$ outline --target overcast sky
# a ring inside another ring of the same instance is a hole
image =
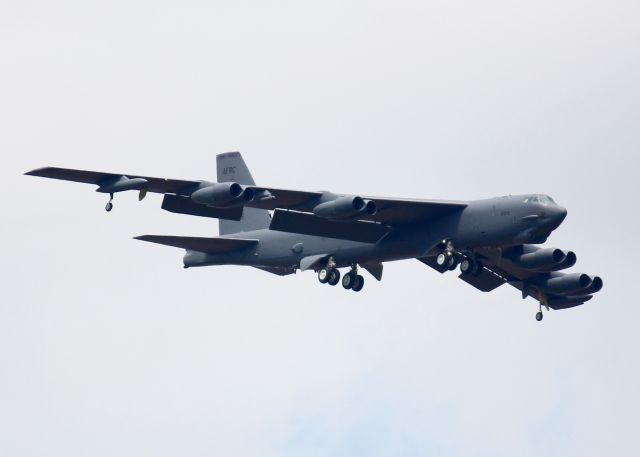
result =
[[[640,309],[637,293],[640,115],[640,10],[638,0],[586,1],[296,1],[113,1],[96,7],[85,1],[5,1],[0,2],[0,267],[0,456],[481,456],[638,455]],[[312,272],[281,278],[246,267],[217,267],[182,270],[181,250],[131,240],[139,234],[216,235],[217,221],[162,212],[158,194],[138,203],[135,193],[118,194],[113,212],[104,212],[105,197],[89,186],[22,176],[29,169],[49,165],[185,179],[215,179],[215,153],[240,150],[259,184],[305,189],[418,198],[475,199],[510,194],[544,191],[568,208],[569,215],[547,244],[578,252],[577,271],[602,275],[606,287],[590,303],[575,309],[546,313],[543,323],[535,322],[536,303],[506,285],[488,295],[412,260],[387,264],[381,284],[370,278],[360,294],[320,285]]]

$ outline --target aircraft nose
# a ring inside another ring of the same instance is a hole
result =
[[[563,222],[567,215],[567,211],[566,208],[559,206],[554,206],[548,213],[549,218],[553,221],[553,222],[556,228],[557,227]]]

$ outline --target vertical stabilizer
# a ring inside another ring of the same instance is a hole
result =
[[[234,182],[245,185],[255,185],[255,182],[240,153],[238,152],[230,152],[217,155],[217,182]],[[240,221],[219,219],[219,231],[220,235],[224,235],[255,230],[268,228],[271,220],[268,210],[245,207]]]

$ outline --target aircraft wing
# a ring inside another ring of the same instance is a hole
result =
[[[530,281],[535,281],[536,277],[544,273],[526,270],[516,267],[507,257],[501,257],[498,262],[485,262],[485,269],[489,270],[494,274],[502,278],[507,283],[519,290],[523,293],[523,298],[530,296],[539,301],[544,305],[556,310],[569,308],[581,305],[592,299],[592,294],[574,295],[557,295],[548,293],[544,294],[535,287],[527,287],[526,284]]]
[[[131,190],[141,190],[141,199],[145,192],[150,192],[175,195],[179,197],[190,197],[195,190],[212,183],[205,181],[198,181],[160,178],[128,174],[112,173],[53,167],[44,167],[27,172],[26,175],[91,184],[98,186],[97,192],[110,193]],[[375,202],[377,210],[375,214],[361,214],[355,220],[381,223],[391,226],[398,226],[412,223],[429,221],[465,208],[467,203],[459,201],[404,199],[362,196],[363,199]],[[247,207],[271,210],[281,209],[309,213],[319,204],[343,196],[338,194],[267,187],[247,186],[253,190],[256,196],[253,201],[246,203]],[[168,197],[163,203],[163,208],[169,211],[200,216],[238,220],[242,213],[240,207],[233,210],[211,211],[203,205],[199,205],[184,198]]]
[[[556,310],[578,306],[592,299],[592,294],[578,295],[567,295],[543,294],[537,287],[526,287],[527,282],[531,281],[535,282],[535,277],[544,273],[523,269],[514,265],[507,257],[491,255],[485,256],[480,253],[479,257],[484,267],[477,275],[467,274],[459,274],[459,278],[481,291],[489,292],[505,284],[509,284],[515,288],[523,292],[523,298],[530,296],[544,305]],[[444,273],[448,270],[437,265],[435,256],[428,256],[417,259],[440,273]]]
[[[361,214],[356,220],[384,223],[391,225],[401,225],[424,221],[428,221],[463,209],[467,206],[467,202],[457,201],[408,199],[362,196],[366,200],[371,200],[376,203],[377,211],[375,215]],[[247,206],[269,210],[284,209],[305,212],[312,212],[314,208],[328,192],[312,192],[265,187],[254,187],[254,191],[269,196],[248,203]],[[342,195],[334,195],[338,197]]]
[[[99,172],[93,171],[72,169],[53,167],[44,167],[24,173],[27,175],[91,184],[101,187],[117,181],[124,178],[131,180],[145,180],[137,182],[149,192],[162,193],[166,193],[189,196],[196,188],[201,185],[201,181],[195,181],[172,179],[159,178],[126,174]]]

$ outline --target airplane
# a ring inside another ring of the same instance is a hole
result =
[[[507,283],[521,291],[522,298],[533,297],[538,303],[537,322],[543,319],[542,308],[558,310],[582,305],[604,286],[602,278],[581,273],[564,273],[560,271],[574,266],[577,259],[575,252],[540,246],[565,219],[568,211],[545,194],[514,195],[470,201],[456,201],[388,198],[338,194],[326,191],[305,191],[257,186],[240,153],[229,152],[217,155],[217,182],[182,180],[51,167],[30,170],[26,175],[86,183],[98,186],[96,191],[111,196],[104,209],[112,211],[114,194],[125,191],[138,191],[140,201],[150,192],[163,194],[162,209],[174,213],[219,219],[219,237],[202,237],[143,235],[134,239],[185,249],[183,268],[218,265],[245,265],[283,276],[306,270],[314,270],[320,283],[334,286],[341,282],[343,288],[357,292],[363,289],[364,278],[358,271],[359,266],[380,282],[385,262],[414,258],[442,274],[459,268],[459,278],[480,291],[489,292]],[[350,268],[341,279],[340,268]]]

